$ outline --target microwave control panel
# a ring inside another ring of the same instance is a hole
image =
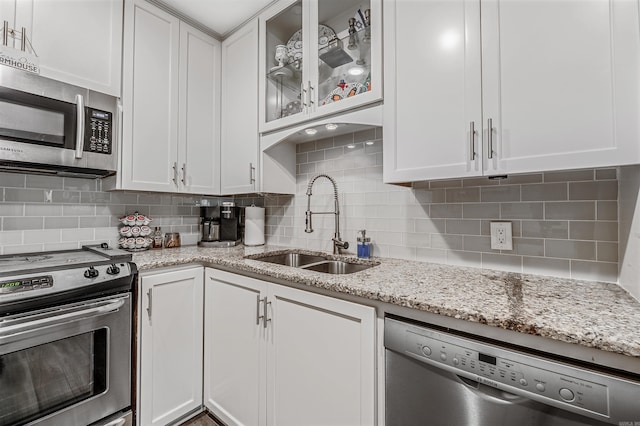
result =
[[[85,107],[85,124],[84,147],[84,151],[105,154],[112,154],[112,113],[88,107]]]

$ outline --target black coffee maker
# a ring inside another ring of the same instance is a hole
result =
[[[221,206],[200,207],[200,237],[199,246],[212,247],[229,247],[234,246],[240,243],[242,239],[242,233],[244,226],[244,209],[240,207],[236,206],[234,202],[223,202]]]

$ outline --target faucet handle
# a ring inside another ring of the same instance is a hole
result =
[[[340,239],[336,238],[333,238],[334,245],[342,249],[346,249],[345,250],[349,248],[349,243]]]
[[[313,232],[312,223],[312,212],[309,210],[307,210],[305,214],[306,214],[305,225],[306,225],[305,229],[305,233],[311,233]]]

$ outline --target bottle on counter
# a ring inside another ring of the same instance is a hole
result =
[[[153,235],[153,239],[152,248],[155,249],[162,248],[163,244],[163,236],[161,231],[161,227],[155,227],[155,229]]]
[[[368,237],[366,237],[366,230],[358,230],[357,245],[357,258],[369,259],[371,256],[371,242],[370,244],[371,239]]]

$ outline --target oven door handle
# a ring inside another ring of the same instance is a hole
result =
[[[11,319],[0,321],[0,342],[8,338],[13,337],[19,334],[26,333],[65,323],[83,320],[119,311],[125,302],[125,298],[121,298],[86,305],[92,307],[88,309],[75,310],[75,309],[62,310],[50,313],[43,317],[30,321],[27,318]]]

